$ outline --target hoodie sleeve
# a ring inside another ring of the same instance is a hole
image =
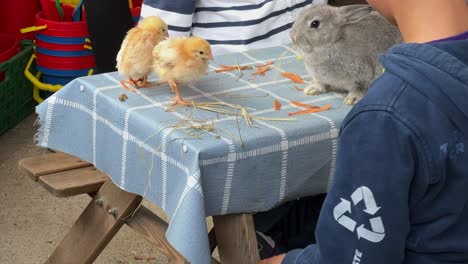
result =
[[[158,16],[165,21],[168,25],[169,32],[169,36],[173,37],[182,36],[190,36],[192,26],[196,0],[144,0],[142,8],[141,15],[143,18],[149,16]]]
[[[321,211],[316,231],[317,243],[306,248],[289,252],[282,263],[287,264],[323,264],[342,263],[365,264],[394,264],[403,263],[405,251],[405,242],[410,229],[409,214],[409,194],[410,186],[415,170],[416,147],[413,143],[415,138],[409,128],[388,111],[362,111],[345,121],[339,141],[335,175],[332,186],[328,193]]]

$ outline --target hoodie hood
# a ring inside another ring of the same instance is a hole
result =
[[[440,109],[454,124],[458,128],[468,134],[468,40],[460,40],[429,44],[403,44],[395,46],[382,56],[380,60],[386,71],[397,76],[419,91],[435,104],[441,106]]]

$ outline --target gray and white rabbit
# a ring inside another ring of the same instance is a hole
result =
[[[354,104],[363,97],[372,81],[380,75],[383,69],[378,61],[378,57],[392,46],[401,42],[401,36],[398,28],[390,24],[379,14],[368,5],[352,5],[337,7],[326,5],[315,5],[302,11],[294,23],[290,32],[290,36],[294,45],[298,47],[302,55],[306,67],[311,77],[310,85],[304,90],[304,94],[315,95],[331,91],[342,92],[349,92],[344,101],[347,104]]]

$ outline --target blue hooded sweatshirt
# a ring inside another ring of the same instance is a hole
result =
[[[381,57],[381,62],[387,71],[369,87],[367,95],[349,112],[341,128],[336,171],[332,185],[322,208],[316,231],[317,243],[306,248],[288,252],[282,264],[421,264],[468,263],[468,156],[464,149],[468,142],[468,39],[443,41],[426,44],[404,44],[393,47],[390,51]]]

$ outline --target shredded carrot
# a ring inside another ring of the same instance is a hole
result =
[[[222,66],[224,67],[216,70],[214,71],[217,73],[223,72],[230,71],[237,69],[237,67],[235,66]]]
[[[260,68],[258,67],[263,67],[271,65],[275,62],[272,61],[269,61],[264,64],[262,65],[257,65],[254,67]]]
[[[302,92],[305,90],[303,89],[302,89],[296,86],[293,87],[298,91]]]
[[[274,100],[274,110],[279,111],[277,110],[281,110],[281,104],[278,100]]]
[[[321,107],[314,106],[309,104],[302,103],[295,101],[292,100],[290,101],[292,105],[299,107],[301,107],[307,109],[315,108],[316,109]]]
[[[265,72],[270,70],[270,67],[269,66],[266,66],[262,67],[258,67],[257,71],[252,73],[252,75],[263,75],[261,76],[265,75]]]
[[[288,116],[292,116],[308,114],[313,113],[322,112],[330,109],[331,108],[331,104],[328,104],[324,106],[319,108],[311,108],[303,110],[296,112],[294,112],[288,113]]]
[[[252,66],[244,65],[245,66],[237,65],[230,66],[228,65],[221,64],[219,65],[223,68],[217,69],[214,71],[217,73],[229,71],[238,70],[247,70],[252,69]]]
[[[284,72],[283,71],[282,76],[288,78],[294,82],[295,83],[304,83],[304,81],[300,76],[295,74],[291,72]]]

